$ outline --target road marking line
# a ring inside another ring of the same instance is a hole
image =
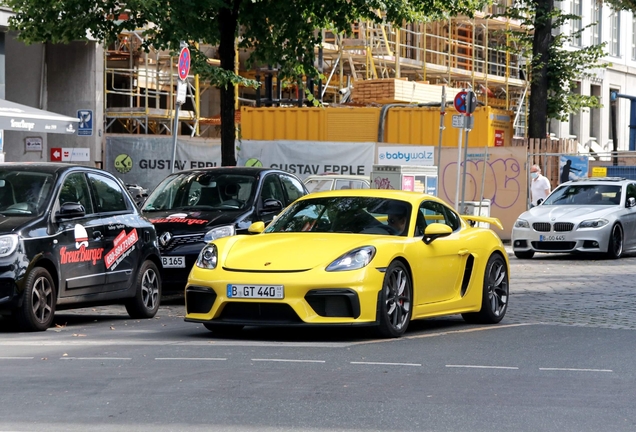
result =
[[[290,359],[260,359],[254,358],[256,359],[251,359],[251,361],[258,362],[288,362],[307,363],[325,363],[325,361],[323,360],[312,360]]]
[[[380,362],[355,362],[353,361],[349,363],[351,364],[360,365],[377,365],[398,366],[414,366],[419,367],[423,366],[421,364],[409,363],[400,363]]]
[[[34,359],[34,357],[0,357],[0,360],[27,360]]]
[[[567,371],[588,372],[613,372],[613,370],[607,369],[590,369],[568,368],[539,368],[539,370],[544,371]]]
[[[105,357],[62,357],[59,359],[64,360],[132,360],[132,358],[125,358]]]
[[[501,369],[516,370],[520,369],[517,367],[497,366],[475,365],[444,365],[448,368],[469,368],[490,369]]]
[[[543,323],[521,323],[519,324],[500,325],[494,326],[488,326],[458,330],[425,334],[422,335],[406,336],[401,337],[404,339],[415,339],[433,337],[455,334],[468,333],[482,331],[502,329],[523,326],[542,324]],[[395,341],[400,339],[392,339]]]
[[[225,361],[228,359],[226,358],[156,358],[154,359],[159,361],[166,360],[175,360],[180,361],[178,360],[189,361]]]

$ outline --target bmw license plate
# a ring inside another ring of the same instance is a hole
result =
[[[185,257],[183,256],[163,256],[161,257],[162,261],[162,266],[165,268],[185,268]]]
[[[540,241],[564,241],[565,239],[565,235],[540,235]]]
[[[268,299],[284,299],[284,289],[282,285],[241,285],[227,284],[227,298],[245,298]]]

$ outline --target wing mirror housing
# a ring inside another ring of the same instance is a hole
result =
[[[59,219],[68,219],[73,218],[82,217],[86,215],[85,209],[82,204],[71,202],[67,202],[62,204],[59,211],[55,216]]]
[[[636,199],[632,197],[628,197],[626,201],[626,208],[630,208],[636,206]]]
[[[263,232],[265,228],[265,225],[263,221],[259,221],[252,223],[248,228],[248,232],[254,234],[258,234]]]
[[[264,200],[262,210],[263,212],[270,213],[274,212],[278,213],[282,211],[283,207],[282,203],[278,200],[269,198]]]
[[[432,223],[426,227],[423,238],[424,243],[428,245],[429,244],[436,239],[449,236],[452,232],[452,228],[450,226],[440,223]]]

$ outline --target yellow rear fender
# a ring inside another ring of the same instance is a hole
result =
[[[502,230],[504,229],[502,224],[498,218],[481,216],[465,215],[461,215],[462,219],[467,222],[474,221],[472,222],[480,223],[478,222],[484,223],[488,223],[493,225],[497,227]]]

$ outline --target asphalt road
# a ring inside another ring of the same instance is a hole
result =
[[[636,305],[634,301],[636,257],[613,261],[540,254],[527,262],[511,257],[511,300],[507,316],[498,326],[468,326],[458,316],[412,323],[403,339],[380,340],[364,329],[297,330],[249,328],[234,337],[218,337],[200,325],[183,322],[183,308],[178,299],[162,306],[155,320],[130,320],[121,306],[59,312],[55,327],[43,333],[16,333],[7,320],[0,320],[0,431],[319,431],[495,431],[636,431]]]

